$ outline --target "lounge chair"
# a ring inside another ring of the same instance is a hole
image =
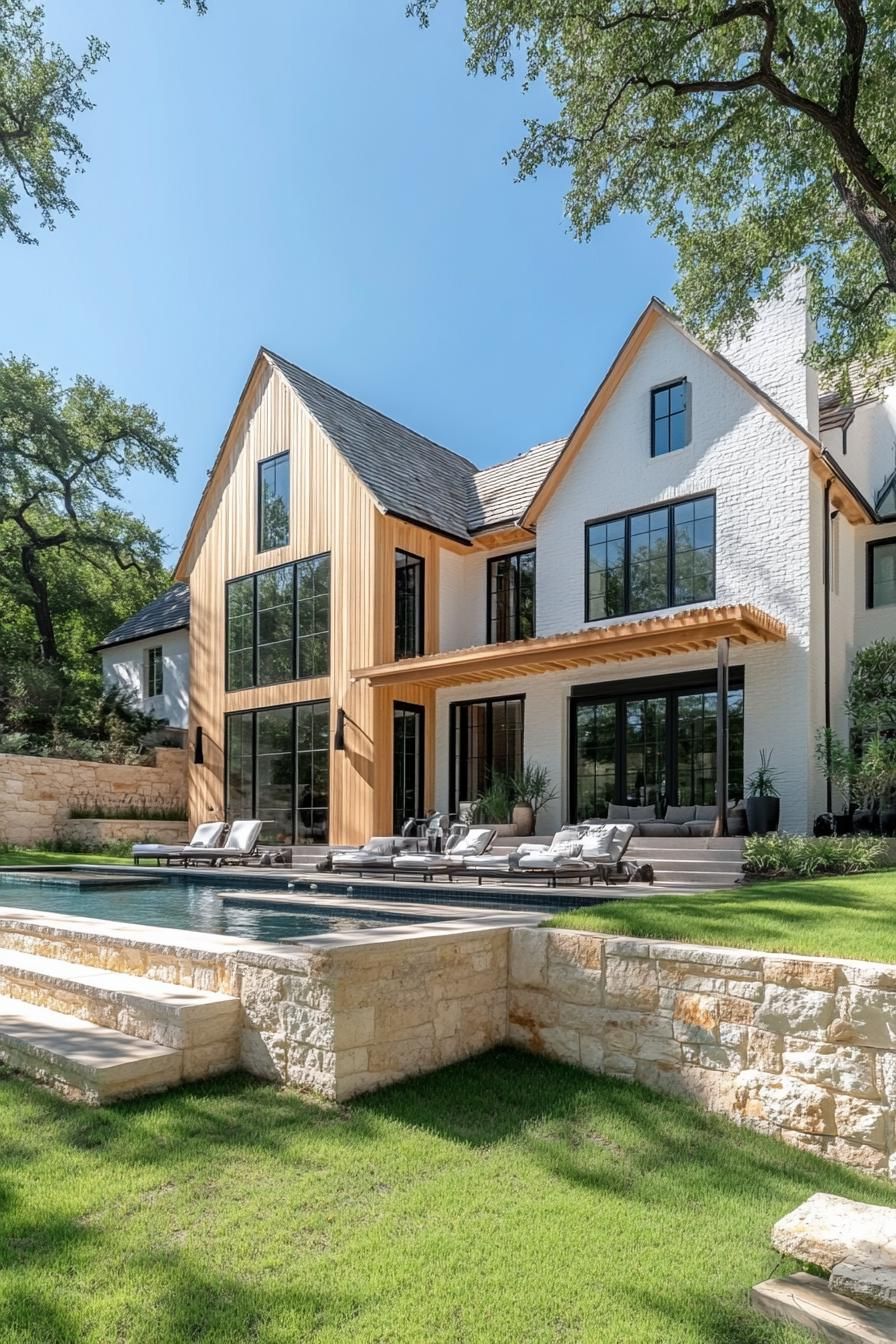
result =
[[[331,856],[332,871],[337,872],[347,872],[361,874],[365,872],[378,873],[391,873],[394,855],[413,848],[418,842],[412,837],[388,837],[373,837],[358,849],[334,852]]]
[[[531,881],[546,879],[555,888],[559,879],[575,880],[580,884],[587,877],[591,886],[596,878],[607,883],[625,870],[622,858],[635,830],[632,825],[600,825],[568,826],[556,833],[549,846],[525,842],[505,858],[487,856],[475,864],[468,865],[468,870],[477,876],[481,886],[482,877],[515,878]]]
[[[185,850],[183,845],[171,845],[151,843],[139,843],[132,846],[133,863],[138,866],[141,859],[155,859],[158,867],[164,858],[167,867],[174,860],[181,861]],[[225,822],[207,822],[199,825],[186,849],[217,847],[225,831]]]
[[[444,853],[409,853],[396,855],[392,863],[393,877],[406,874],[423,877],[424,881],[437,875],[451,877],[465,868],[467,862],[474,862],[484,855],[493,842],[496,832],[492,827],[473,827],[464,835],[451,835],[447,841]]]
[[[189,847],[183,850],[181,856],[186,866],[196,863],[208,863],[213,866],[234,863],[246,864],[257,851],[258,840],[263,824],[260,820],[243,820],[234,821],[223,846]]]

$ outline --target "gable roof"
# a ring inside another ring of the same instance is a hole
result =
[[[667,322],[691,344],[712,360],[814,452],[820,454],[822,444],[802,425],[724,356],[706,346],[687,330],[678,317],[659,298],[653,297],[634,325],[597,390],[585,409],[563,448],[545,477],[521,520],[521,526],[530,527],[550,498],[588,434],[609,402],[636,355],[660,320]]]
[[[477,470],[470,461],[402,425],[270,351],[262,351],[285,378],[316,421],[385,511],[462,541],[470,541],[466,521],[471,499],[471,481]]]
[[[566,439],[556,439],[533,447],[510,460],[476,472],[472,482],[473,494],[468,514],[468,527],[473,531],[496,527],[501,524],[514,523],[525,513],[546,475],[553,465],[566,443]]]
[[[188,584],[182,582],[176,584],[110,632],[90,651],[95,651],[183,628],[188,627],[190,616],[190,601]]]

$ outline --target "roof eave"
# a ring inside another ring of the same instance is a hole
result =
[[[139,642],[165,634],[184,629],[189,629],[189,620],[146,631],[138,635],[133,635],[118,639],[108,639],[88,648],[88,652],[93,653],[101,652],[106,649],[120,647],[126,644]]]

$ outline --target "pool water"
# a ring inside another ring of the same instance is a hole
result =
[[[416,912],[402,915],[389,911],[367,916],[340,907],[337,896],[331,905],[308,908],[234,900],[225,884],[177,878],[142,886],[110,888],[68,887],[53,883],[52,873],[44,881],[0,875],[0,904],[57,913],[229,935],[254,940],[276,941],[339,931],[424,921]],[[258,888],[259,896],[266,890],[284,895],[282,883],[276,887]]]

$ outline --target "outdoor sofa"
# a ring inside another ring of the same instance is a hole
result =
[[[185,850],[210,848],[218,846],[225,830],[225,822],[207,822],[199,825],[186,848],[183,844],[173,845],[150,843],[135,843],[132,848],[133,863],[138,866],[141,859],[155,859],[158,866],[164,858],[167,867],[172,861],[181,862]]]
[[[185,865],[208,863],[212,866],[219,866],[230,863],[246,864],[257,853],[258,841],[263,824],[262,820],[250,819],[234,820],[223,846],[190,846],[182,850],[181,856]]]
[[[655,805],[632,806],[609,803],[607,822],[630,823],[635,826],[634,834],[647,838],[698,838],[711,837],[714,832],[717,810],[715,805],[697,806],[667,806],[661,818]],[[728,819],[728,833],[733,836],[747,834],[745,803],[741,801],[729,804]]]

